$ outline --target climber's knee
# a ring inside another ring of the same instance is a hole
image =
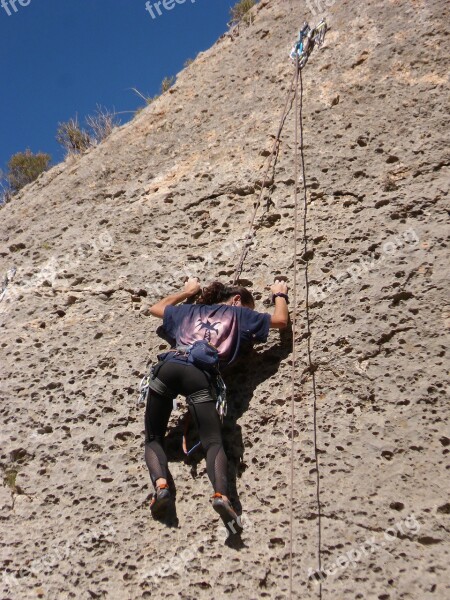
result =
[[[160,445],[163,446],[164,442],[164,438],[163,437],[159,435],[147,434],[146,438],[145,439],[145,446],[151,446],[153,442],[155,442]]]

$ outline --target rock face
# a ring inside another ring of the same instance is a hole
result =
[[[323,2],[261,1],[252,24],[233,38],[225,36],[180,74],[174,87],[99,146],[50,170],[1,210],[1,274],[15,265],[17,272],[1,305],[1,431],[2,599],[112,598],[288,598],[289,582],[292,333],[271,332],[269,341],[227,375],[231,405],[225,429],[235,502],[246,517],[242,548],[229,546],[209,504],[210,486],[201,455],[190,465],[184,463],[179,442],[183,400],[171,419],[168,449],[177,492],[178,528],[168,528],[150,519],[149,478],[143,459],[143,407],[136,406],[137,386],[149,359],[167,345],[156,335],[157,320],[142,316],[141,307],[182,286],[184,274],[197,273],[205,283],[216,278],[229,280],[236,264],[292,74],[288,53],[303,21],[317,22]],[[448,599],[446,583],[449,506],[444,477],[449,438],[444,419],[447,388],[445,334],[450,318],[444,284],[447,267],[445,233],[448,178],[448,123],[444,100],[448,69],[448,3],[441,0],[340,1],[325,9],[330,28],[323,50],[315,51],[303,73],[304,146],[308,203],[305,246],[301,181],[299,185],[300,228],[294,232],[294,112],[287,119],[268,206],[258,212],[256,238],[241,275],[255,292],[258,310],[269,310],[265,285],[282,272],[293,282],[294,234],[298,242],[293,518],[293,598],[318,598],[321,578],[323,599]],[[319,467],[321,517],[318,521],[316,453]],[[320,524],[322,573],[316,573]],[[317,449],[314,444],[314,415],[316,419]],[[305,273],[309,283],[307,310]]]

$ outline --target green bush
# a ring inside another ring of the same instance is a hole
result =
[[[249,12],[256,4],[258,0],[240,0],[237,4],[233,6],[230,10],[231,17],[230,26],[239,25],[242,21],[248,25],[252,22]]]
[[[15,491],[16,489],[16,480],[18,472],[18,471],[14,469],[10,469],[5,472],[3,479],[4,484],[11,488],[11,489]]]
[[[32,182],[42,173],[48,169],[51,161],[51,155],[44,153],[33,154],[28,148],[26,151],[17,153],[11,157],[7,164],[8,170],[4,177],[11,194],[16,193],[26,185]],[[6,189],[3,184],[3,189]]]

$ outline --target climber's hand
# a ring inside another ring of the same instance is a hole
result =
[[[198,278],[196,277],[192,277],[194,278],[188,278],[184,285],[184,292],[190,296],[193,296],[197,294],[201,289],[200,283]]]
[[[288,287],[286,282],[275,279],[275,281],[271,286],[270,288],[273,295],[274,294],[280,293],[287,294],[288,292]]]
[[[141,315],[146,316],[150,316],[150,306],[148,306],[146,305],[141,308],[139,312],[140,312]]]
[[[174,306],[186,300],[190,297],[193,296],[199,292],[201,288],[198,278],[186,278],[183,291],[167,296],[149,308],[149,313],[153,316],[160,318],[164,317],[165,308],[168,306]]]

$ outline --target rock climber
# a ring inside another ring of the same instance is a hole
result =
[[[271,287],[275,308],[273,314],[254,311],[255,302],[251,292],[246,287],[227,285],[217,281],[202,289],[197,278],[189,278],[184,285],[184,290],[164,298],[146,310],[145,313],[163,319],[163,330],[172,347],[168,352],[158,356],[159,361],[152,370],[147,399],[145,418],[145,459],[155,491],[151,503],[151,511],[154,518],[163,520],[173,502],[168,482],[168,463],[164,448],[164,440],[175,397],[180,394],[186,397],[190,414],[196,423],[201,444],[206,454],[207,472],[213,487],[212,506],[232,534],[242,531],[241,522],[228,497],[227,466],[227,457],[223,448],[220,417],[216,409],[217,392],[214,380],[217,376],[206,367],[201,368],[210,357],[205,355],[206,361],[192,361],[193,348],[208,354],[211,350],[217,354],[218,364],[221,370],[235,360],[239,354],[255,342],[266,342],[270,328],[282,329],[288,325],[288,307],[287,284],[277,279]],[[198,295],[197,302],[179,304]]]

